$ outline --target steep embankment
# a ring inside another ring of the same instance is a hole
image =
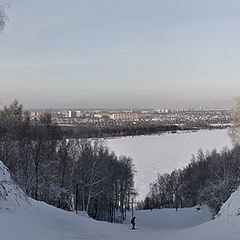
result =
[[[1,211],[6,210],[12,210],[16,209],[23,208],[30,204],[29,200],[22,190],[17,186],[11,178],[8,168],[0,161],[0,209]]]
[[[236,191],[232,193],[229,199],[225,202],[221,208],[221,209],[217,217],[217,219],[227,219],[233,217],[238,217],[240,222],[240,186]]]

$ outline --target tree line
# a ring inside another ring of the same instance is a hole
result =
[[[142,209],[161,208],[172,208],[191,207],[196,205],[205,203],[212,208],[215,214],[219,211],[221,206],[238,187],[240,184],[240,146],[236,145],[232,150],[225,148],[220,152],[214,150],[211,152],[206,152],[205,155],[201,149],[195,157],[194,155],[191,161],[185,168],[179,170],[174,170],[171,174],[166,173],[162,175],[159,174],[155,182],[150,185],[150,190],[145,200],[138,204],[138,208]]]
[[[167,131],[174,131],[181,130],[181,128],[175,125],[166,125],[166,126],[159,124],[135,124],[137,125],[130,124],[132,125],[122,124],[124,125],[120,125],[98,126],[79,126],[61,127],[62,131],[64,135],[69,137],[94,138],[112,137],[123,136],[133,136],[138,135],[155,134]]]
[[[101,220],[111,221],[123,221],[126,216],[126,212],[130,207],[130,201],[136,194],[134,188],[134,167],[131,158],[123,156],[119,158],[112,152],[99,140],[80,139],[76,138],[67,139],[56,124],[52,122],[52,117],[50,113],[46,112],[42,114],[40,120],[30,121],[29,113],[23,113],[23,106],[16,100],[9,106],[5,106],[0,112],[0,160],[9,168],[13,178],[25,192],[30,197],[67,210],[77,210],[86,211],[90,217]]]
[[[166,132],[171,132],[175,133],[177,131],[196,131],[202,129],[218,129],[227,128],[224,126],[211,126],[207,124],[187,124],[182,126],[174,125],[165,125],[157,123],[154,124],[150,123],[138,123],[136,124],[129,124],[113,125],[97,126],[93,126],[89,125],[85,126],[78,125],[74,126],[61,126],[61,131],[63,135],[69,138],[100,138],[111,137],[134,136],[145,135],[156,134],[160,134]]]
[[[215,150],[211,152],[208,151],[204,154],[201,148],[198,152],[197,156],[193,156],[191,162],[185,167],[183,169],[175,170],[170,174],[166,173],[162,175],[158,174],[157,180],[150,184],[149,192],[145,199],[138,203],[138,208],[143,209],[181,207],[191,207],[196,205],[205,203],[213,210],[213,214],[218,213],[222,205],[239,186],[240,184],[240,98],[236,98],[237,102],[236,107],[232,115],[232,126],[229,130],[229,135],[232,141],[234,147],[229,150],[226,146],[220,153]]]

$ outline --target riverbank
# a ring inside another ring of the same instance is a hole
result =
[[[63,126],[59,125],[61,129],[64,136],[68,138],[101,138],[118,137],[137,136],[157,134],[166,132],[187,131],[198,131],[204,129],[212,130],[213,129],[223,129],[228,128],[231,124],[223,124],[211,125],[213,124],[205,125],[201,124],[197,125],[198,124],[192,125],[170,125],[148,124],[133,124],[131,125],[121,125],[99,126],[89,126],[73,125]]]

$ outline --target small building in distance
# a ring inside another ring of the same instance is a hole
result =
[[[77,118],[83,116],[83,113],[80,111],[75,111],[76,115]]]

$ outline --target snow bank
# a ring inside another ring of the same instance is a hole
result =
[[[15,183],[11,178],[8,168],[0,161],[0,210],[10,210],[17,209],[25,207],[30,204],[30,202],[27,197],[21,189]]]
[[[221,219],[230,217],[239,216],[240,214],[240,186],[236,191],[232,193],[229,199],[225,202],[221,208],[220,212],[219,213],[217,216],[217,218],[221,218]]]

